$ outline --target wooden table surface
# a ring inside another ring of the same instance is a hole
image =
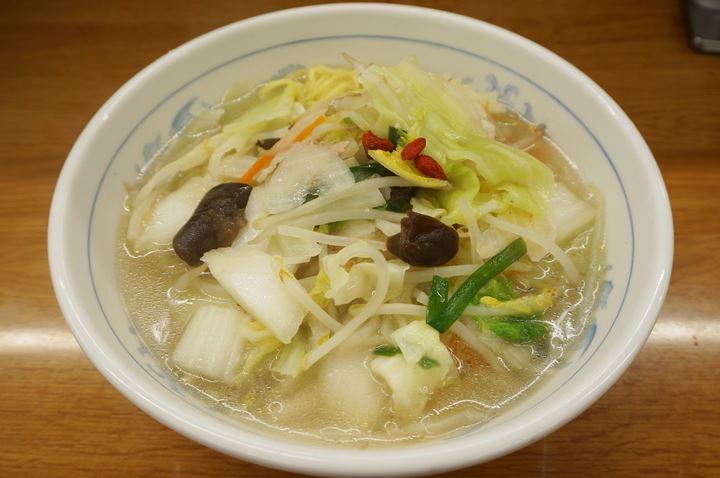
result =
[[[47,215],[56,177],[73,142],[92,115],[115,90],[140,69],[175,46],[219,26],[257,14],[303,4],[291,1],[239,2],[201,2],[181,0],[170,2],[53,2],[6,0],[0,3],[0,219],[2,230],[0,290],[0,476],[126,477],[131,476],[291,476],[227,457],[186,439],[141,412],[110,385],[84,357],[65,324],[54,298],[48,271],[46,247]],[[720,56],[698,54],[690,49],[680,1],[447,0],[421,3],[488,21],[535,40],[572,62],[608,91],[635,122],[656,156],[671,198],[676,231],[675,261],[669,295],[650,339],[628,371],[608,393],[580,417],[548,437],[502,459],[443,476],[720,476],[720,155]]]

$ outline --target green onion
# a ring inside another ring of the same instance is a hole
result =
[[[425,356],[424,356],[419,360],[418,365],[424,369],[429,369],[438,366],[439,364],[437,361],[429,357]]]
[[[350,167],[350,170],[353,175],[355,182],[359,182],[368,179],[374,175],[387,176],[391,176],[395,174],[393,173],[377,162],[368,163],[368,164]]]
[[[433,275],[432,279],[426,313],[426,322],[431,325],[438,317],[442,311],[447,301],[449,288],[449,282],[448,280],[437,275]]]
[[[404,146],[406,142],[405,135],[408,133],[404,130],[390,126],[388,133],[388,139],[396,146]]]
[[[383,356],[393,356],[401,353],[401,349],[396,346],[390,345],[380,345],[373,350],[373,354]]]
[[[491,258],[481,266],[463,282],[437,315],[433,315],[427,323],[441,333],[447,331],[463,312],[477,294],[479,290],[493,278],[502,272],[513,263],[524,255],[528,249],[522,238],[518,238],[497,254]]]

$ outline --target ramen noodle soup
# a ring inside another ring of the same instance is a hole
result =
[[[350,67],[311,66],[248,89],[231,88],[217,105],[200,114],[159,152],[128,191],[117,250],[119,277],[129,315],[150,350],[189,390],[240,420],[261,429],[322,441],[367,446],[379,443],[399,443],[451,434],[490,420],[528,392],[570,352],[592,314],[603,268],[604,216],[602,199],[538,125],[532,124],[488,95],[474,91],[451,77],[425,72],[412,57],[394,66],[366,65],[348,57]]]

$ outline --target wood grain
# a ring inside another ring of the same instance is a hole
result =
[[[214,28],[252,15],[304,4],[296,1],[223,2],[54,2],[4,0],[0,5],[0,222],[2,229],[0,300],[0,476],[124,476],[291,476],[226,457],[188,440],[147,417],[111,387],[86,360],[67,329],[56,304],[49,279],[46,249],[46,222],[53,187],[65,157],[81,129],[106,98],[137,71],[173,47]],[[720,408],[717,401],[720,379],[720,182],[720,56],[696,54],[689,47],[680,1],[487,0],[418,2],[482,19],[519,33],[555,51],[587,73],[614,97],[638,126],[656,156],[671,197],[676,230],[675,264],[668,298],[652,336],[628,372],[605,396],[577,419],[550,436],[509,456],[447,476],[720,476]]]

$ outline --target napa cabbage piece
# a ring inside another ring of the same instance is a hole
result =
[[[281,259],[276,260],[268,253],[249,246],[238,246],[240,247],[220,248],[207,252],[202,259],[208,266],[211,273],[220,284],[244,310],[261,323],[282,343],[288,344],[297,332],[306,312],[286,290],[280,277],[283,267]]]
[[[398,329],[391,334],[391,338],[400,350],[401,354],[390,356],[378,356],[370,362],[370,370],[387,385],[391,392],[393,407],[396,412],[407,417],[416,417],[420,415],[434,390],[443,383],[454,368],[453,360],[448,350],[440,340],[439,333],[423,321],[418,320]]]
[[[278,156],[278,166],[267,183],[267,205],[269,213],[276,214],[298,207],[310,199],[349,188],[355,184],[354,178],[349,168],[334,150],[328,147],[306,143],[296,143],[289,149]]]
[[[159,200],[143,222],[142,232],[133,245],[137,252],[145,252],[172,243],[173,237],[188,220],[203,197],[210,189],[218,184],[214,179],[207,177],[193,177],[184,183],[181,187]]]
[[[466,194],[471,205],[477,193],[473,184],[458,184],[458,178],[466,176],[461,172],[456,172],[457,164],[463,164],[472,168],[482,179],[484,188],[507,207],[514,207],[531,214],[540,216],[544,214],[554,182],[553,173],[549,168],[527,153],[495,140],[488,135],[482,97],[457,83],[423,71],[411,57],[394,66],[371,65],[360,73],[358,78],[373,107],[377,110],[377,119],[370,124],[373,133],[385,137],[390,126],[406,130],[408,139],[423,137],[428,141],[424,153],[431,156],[442,166],[449,178],[455,192]],[[440,205],[451,214],[455,214],[455,206],[450,198],[439,194]]]
[[[185,371],[213,380],[220,380],[231,382],[237,373],[246,341],[244,337],[242,323],[249,318],[239,310],[234,308],[210,305],[199,308],[190,319],[172,355],[173,361]]]
[[[304,238],[286,236],[279,234],[273,237],[271,247],[276,246],[282,256],[285,265],[298,264],[308,263],[312,258],[320,254],[322,248],[317,242]]]
[[[562,243],[574,237],[580,232],[590,226],[595,217],[595,210],[591,204],[579,198],[562,183],[558,183],[556,188],[550,199],[550,204],[548,210],[547,218],[554,228],[555,238],[558,243]]]

